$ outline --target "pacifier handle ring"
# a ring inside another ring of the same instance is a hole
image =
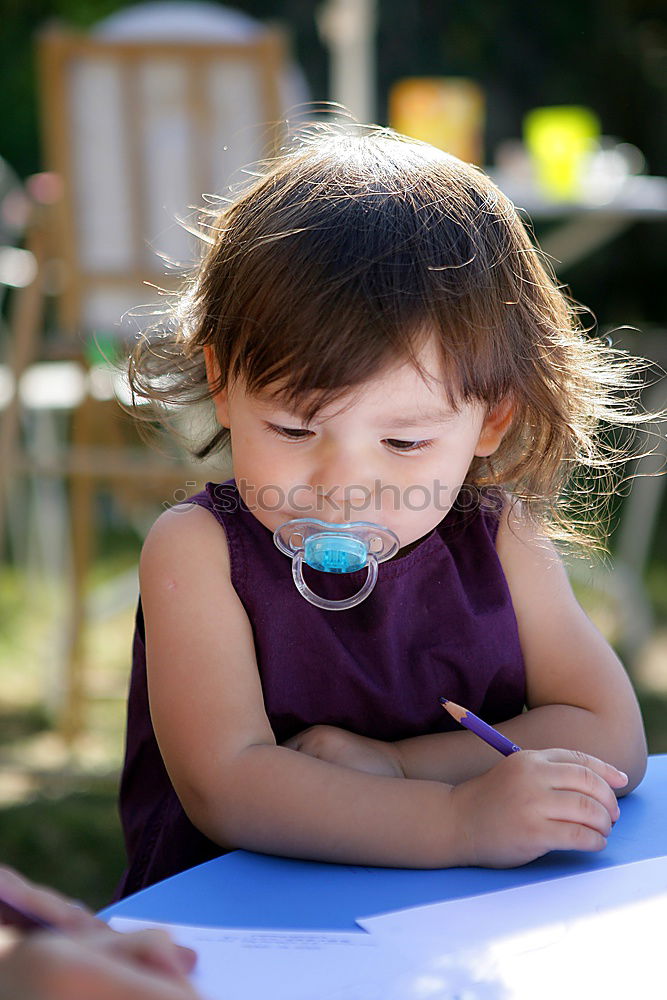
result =
[[[350,597],[337,600],[331,600],[316,594],[305,581],[302,570],[304,552],[301,548],[295,554],[292,561],[292,575],[297,588],[304,598],[314,605],[327,610],[344,610],[355,606],[363,601],[375,585],[378,574],[378,562],[373,553],[368,553],[367,564],[368,574],[361,588]]]

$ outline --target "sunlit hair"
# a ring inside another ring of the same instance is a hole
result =
[[[641,380],[642,363],[589,334],[580,320],[582,311],[564,295],[511,203],[482,171],[435,148],[383,128],[318,123],[302,128],[277,158],[260,165],[232,199],[202,213],[200,232],[206,244],[202,262],[186,285],[168,322],[141,336],[130,360],[130,381],[134,396],[163,404],[185,404],[210,397],[201,348],[211,344],[225,384],[241,378],[250,392],[274,391],[282,402],[312,418],[323,406],[399,361],[414,362],[425,337],[435,336],[441,354],[449,403],[481,399],[490,407],[509,396],[515,406],[512,427],[491,459],[474,459],[466,482],[479,487],[496,484],[523,501],[529,514],[555,538],[592,540],[601,514],[599,498],[612,492],[608,483],[601,491],[600,480],[627,457],[617,430],[640,422],[636,404]],[[220,429],[194,453],[202,459],[228,443],[228,430]]]

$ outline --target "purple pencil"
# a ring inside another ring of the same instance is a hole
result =
[[[443,697],[439,699],[443,708],[457,721],[501,753],[506,756],[519,752],[522,748],[512,742],[473,713],[453,702]]]

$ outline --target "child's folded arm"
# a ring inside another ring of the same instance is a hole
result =
[[[260,852],[341,863],[401,867],[439,867],[470,863],[463,842],[458,841],[450,807],[451,785],[423,781],[398,781],[341,767],[282,747],[257,745],[247,747],[220,772],[221,789],[217,800],[209,796],[189,810],[191,820],[214,841],[222,834],[228,844]]]

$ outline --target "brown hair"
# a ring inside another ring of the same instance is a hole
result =
[[[467,482],[482,487],[496,483],[524,502],[530,514],[555,537],[592,539],[591,500],[612,492],[591,484],[628,456],[608,430],[639,423],[636,402],[642,363],[589,334],[580,321],[582,310],[564,294],[511,203],[482,171],[428,145],[379,127],[315,124],[301,130],[279,158],[263,164],[229,202],[202,213],[200,233],[207,244],[200,267],[186,284],[168,322],[141,337],[130,358],[129,377],[134,397],[179,405],[210,397],[201,348],[212,345],[224,382],[242,377],[250,392],[279,387],[281,398],[311,416],[337,396],[377,374],[391,361],[414,358],[426,330],[435,334],[452,382],[452,403],[478,398],[491,405],[511,396],[515,410],[511,428],[492,459],[474,459]],[[227,443],[229,431],[220,429],[194,453],[201,459]]]

